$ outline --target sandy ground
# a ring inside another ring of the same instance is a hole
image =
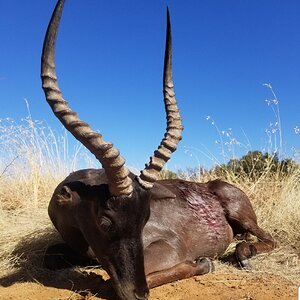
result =
[[[42,265],[44,250],[48,244],[58,242],[59,238],[56,231],[43,225],[40,231],[36,229],[36,221],[32,226],[32,233],[26,234],[20,240],[20,227],[16,228],[17,233],[5,231],[6,235],[2,236],[2,254],[0,262],[0,300],[97,300],[102,299],[115,300],[116,298],[107,275],[103,270],[94,267],[84,268],[74,268],[57,271],[46,270]],[[160,300],[164,299],[171,300],[191,300],[195,299],[216,300],[297,300],[298,285],[300,287],[300,243],[298,247],[280,247],[268,254],[259,255],[251,259],[252,271],[244,271],[218,261],[214,261],[215,271],[209,274],[175,282],[155,288],[150,291],[150,300]],[[9,242],[15,234],[17,237],[15,243],[9,246]],[[18,226],[22,226],[22,219],[18,218]],[[30,230],[24,226],[27,233]],[[28,224],[27,218],[24,223]],[[15,226],[11,227],[12,231]]]
[[[150,295],[150,300],[167,299],[180,300],[199,299],[218,300],[216,299],[229,300],[280,300],[288,300],[297,299],[297,286],[290,281],[279,276],[260,272],[250,272],[240,271],[232,273],[225,273],[216,271],[215,273],[199,276],[165,285],[151,290]],[[104,272],[92,270],[88,272],[80,272],[80,275],[72,275],[68,278],[55,274],[42,282],[20,282],[14,283],[13,277],[8,280],[5,280],[3,285],[0,289],[0,300],[78,300],[107,299],[111,300],[116,298],[108,281]]]

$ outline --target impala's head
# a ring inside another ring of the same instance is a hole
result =
[[[82,207],[80,215],[84,222],[83,233],[85,238],[100,261],[111,277],[116,291],[121,299],[147,299],[148,289],[144,272],[144,263],[142,237],[142,232],[150,213],[150,206],[149,202],[151,197],[153,184],[157,179],[160,171],[176,149],[178,143],[181,138],[182,127],[181,119],[175,98],[172,77],[172,58],[171,35],[169,12],[167,14],[167,31],[163,83],[165,108],[167,116],[167,127],[165,135],[150,161],[138,177],[131,177],[129,170],[124,166],[125,162],[118,151],[112,144],[105,141],[100,134],[92,130],[88,124],[80,120],[77,114],[73,112],[64,99],[57,83],[55,68],[55,48],[57,32],[65,0],[59,0],[54,11],[48,27],[44,42],[41,63],[41,71],[42,85],[48,102],[56,116],[73,136],[94,154],[102,165],[107,179],[107,184],[95,189],[90,186],[66,187],[62,195],[64,199],[61,203],[76,202],[80,202]]]

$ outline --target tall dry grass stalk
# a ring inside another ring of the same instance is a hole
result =
[[[95,161],[90,157],[81,145],[75,144],[70,150],[67,134],[65,130],[57,134],[50,128],[46,126],[43,122],[34,121],[30,116],[18,123],[9,118],[0,120],[0,155],[1,159],[0,164],[0,209],[11,209],[36,207],[40,205],[45,201],[49,201],[49,196],[54,189],[58,182],[71,172],[79,168],[95,165]]]

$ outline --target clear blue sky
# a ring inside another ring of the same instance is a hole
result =
[[[220,139],[216,129],[211,123],[213,119],[221,132],[232,128],[234,138],[247,145],[247,150],[265,149],[269,141],[265,131],[275,119],[271,106],[266,105],[265,99],[273,99],[271,92],[263,83],[271,83],[279,100],[283,142],[283,152],[290,153],[291,147],[300,148],[300,134],[296,135],[293,128],[300,125],[300,0],[152,0],[105,1],[99,0],[67,0],[59,32],[56,59],[59,84],[71,107],[96,130],[100,130],[106,140],[111,141],[119,148],[128,165],[138,168],[142,167],[159,143],[165,130],[165,118],[162,97],[162,73],[165,38],[166,5],[170,7],[173,35],[173,70],[176,96],[182,113],[184,126],[183,139],[168,165],[172,169],[195,166],[199,163],[208,167],[212,163],[202,152],[215,156],[221,161],[220,146],[214,142]],[[0,118],[10,117],[19,120],[27,115],[24,98],[28,99],[34,119],[44,120],[53,128],[58,130],[62,127],[52,114],[42,92],[40,78],[40,54],[45,31],[56,0],[6,1],[0,0],[0,97],[1,105]],[[247,152],[235,145],[236,156]],[[223,143],[227,142],[226,134],[222,135]],[[212,119],[206,121],[208,114]]]

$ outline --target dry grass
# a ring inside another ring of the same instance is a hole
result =
[[[63,178],[72,170],[88,166],[97,166],[79,146],[70,151],[65,133],[57,135],[42,123],[33,121],[30,117],[17,124],[12,120],[7,119],[0,122],[0,154],[2,158],[0,165],[0,276],[2,280],[0,284],[8,280],[36,280],[40,281],[43,276],[48,277],[50,273],[42,268],[42,260],[44,252],[48,244],[59,239],[47,216],[47,204],[56,185]],[[300,285],[300,263],[299,258],[300,250],[300,234],[298,229],[300,217],[300,169],[295,169],[286,176],[277,176],[265,174],[254,181],[246,178],[236,177],[231,174],[226,174],[223,179],[236,185],[245,191],[251,199],[258,217],[261,226],[271,232],[281,245],[273,253],[260,255],[253,259],[253,272],[267,272],[279,275],[289,279]],[[237,272],[236,269],[217,262],[217,272]],[[212,179],[214,175],[210,174],[209,177],[202,176],[202,180]],[[72,271],[75,278],[78,271]],[[60,271],[59,276],[65,276]]]
[[[49,196],[57,184],[61,180],[72,171],[87,165],[95,165],[95,161],[89,156],[82,146],[75,144],[70,150],[66,131],[57,134],[43,123],[38,121],[34,121],[30,116],[18,123],[11,119],[0,119],[0,154],[1,158],[0,165],[0,209],[9,209],[37,207],[45,201],[49,202]]]
[[[0,119],[0,154],[1,158],[0,165],[0,275],[4,276],[20,266],[24,266],[24,262],[38,262],[32,255],[40,257],[49,242],[53,241],[53,237],[59,238],[50,223],[47,213],[47,206],[53,191],[57,184],[71,172],[79,168],[99,166],[97,162],[91,158],[85,149],[77,143],[70,148],[67,134],[64,130],[58,134],[41,122],[32,120],[30,116],[17,123],[11,119]],[[41,239],[41,244],[34,250],[35,241]],[[22,246],[24,241],[28,243],[26,248]],[[37,265],[42,265],[40,260]]]

